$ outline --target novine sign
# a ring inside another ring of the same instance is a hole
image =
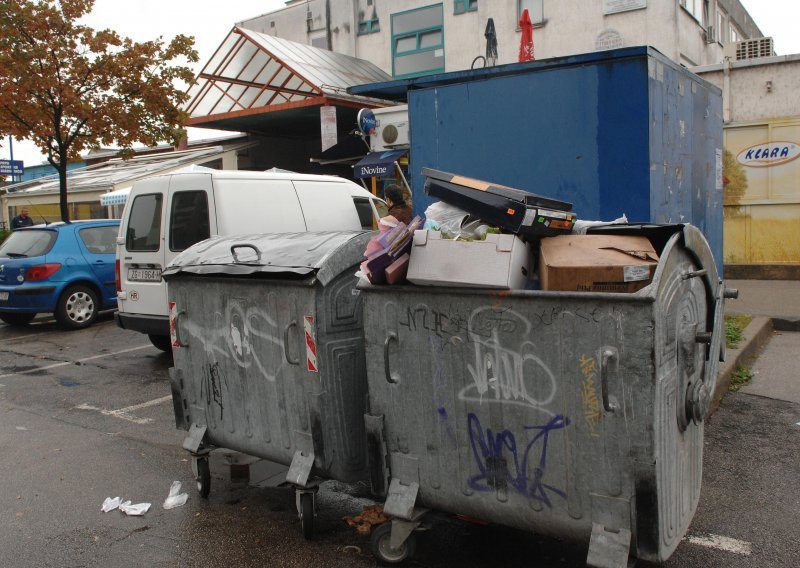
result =
[[[800,157],[800,145],[790,142],[769,142],[752,146],[741,151],[737,156],[737,161],[744,166],[753,167],[770,167],[786,163]]]

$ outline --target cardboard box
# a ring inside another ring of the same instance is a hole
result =
[[[501,234],[488,234],[485,241],[444,240],[438,231],[417,230],[414,235],[407,278],[411,282],[419,285],[473,287],[508,289],[525,289],[528,280],[531,256],[527,244],[515,235]]]
[[[628,293],[638,291],[650,283],[658,261],[658,256],[648,239],[642,236],[596,235],[562,235],[541,240],[539,265],[541,290],[560,291],[620,292]]]

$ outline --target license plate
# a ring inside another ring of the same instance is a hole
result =
[[[128,281],[155,282],[161,281],[161,269],[152,269],[132,268],[128,268]]]
[[[0,301],[7,301],[9,297],[9,292],[0,292]]]

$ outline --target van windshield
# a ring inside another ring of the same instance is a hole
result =
[[[162,194],[146,194],[137,196],[132,203],[126,234],[126,250],[145,252],[159,250],[161,238]]]

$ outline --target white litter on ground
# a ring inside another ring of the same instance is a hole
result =
[[[174,481],[171,486],[169,494],[162,507],[167,510],[184,505],[187,501],[188,497],[188,493],[180,493],[181,486],[181,482],[177,481]]]
[[[149,509],[151,507],[151,503],[147,503],[131,504],[130,500],[123,502],[118,506],[119,510],[127,515],[132,516],[141,516],[145,514]]]
[[[118,508],[122,501],[121,497],[114,497],[116,498],[107,497],[104,501],[101,508],[101,512],[108,512],[114,510]]]

